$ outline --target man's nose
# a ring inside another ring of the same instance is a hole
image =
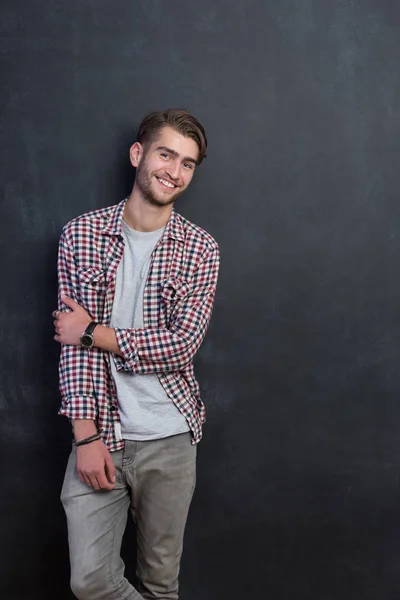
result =
[[[169,176],[173,179],[178,180],[180,175],[180,165],[179,161],[174,161],[168,165],[167,172]]]

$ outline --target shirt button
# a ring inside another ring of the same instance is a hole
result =
[[[111,406],[111,411],[114,412],[116,411],[116,407],[115,406]]]

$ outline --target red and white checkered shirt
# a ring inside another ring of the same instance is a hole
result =
[[[193,358],[203,339],[211,317],[219,266],[219,252],[217,243],[209,234],[173,211],[162,237],[153,251],[143,298],[144,327],[137,329],[115,329],[121,357],[97,348],[87,349],[80,346],[62,345],[59,369],[62,403],[59,413],[71,419],[92,419],[103,432],[103,440],[111,451],[120,450],[124,445],[120,431],[120,420],[116,392],[110,369],[110,360],[114,360],[118,369],[140,374],[157,373],[161,384],[168,395],[186,419],[191,430],[193,443],[200,441],[206,408],[200,398],[199,387],[194,375]],[[115,290],[117,268],[123,254],[122,219],[125,200],[120,204],[88,213],[73,220],[64,227],[60,240],[58,261],[59,309],[66,310],[60,295],[68,295],[86,309],[96,322],[109,326]]]

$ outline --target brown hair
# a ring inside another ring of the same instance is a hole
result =
[[[168,126],[172,127],[179,133],[185,137],[191,138],[197,143],[199,150],[199,155],[197,163],[199,166],[206,156],[207,140],[204,128],[197,119],[185,110],[181,109],[166,109],[168,110],[153,112],[145,117],[140,125],[137,138],[140,143],[152,142],[156,139],[157,135],[162,128]]]

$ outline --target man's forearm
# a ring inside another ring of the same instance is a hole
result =
[[[87,326],[91,323],[92,319],[87,311],[75,301],[64,294],[61,298],[62,302],[70,309],[69,311],[57,310],[53,311],[54,324],[56,333],[55,340],[63,344],[68,345],[79,346],[82,333],[86,330]],[[121,354],[114,329],[98,324],[94,330],[93,334],[95,347],[117,354]]]
[[[103,350],[111,352],[115,354],[122,355],[119,347],[114,329],[103,325],[97,325],[95,329],[93,334],[94,340],[94,346]]]

